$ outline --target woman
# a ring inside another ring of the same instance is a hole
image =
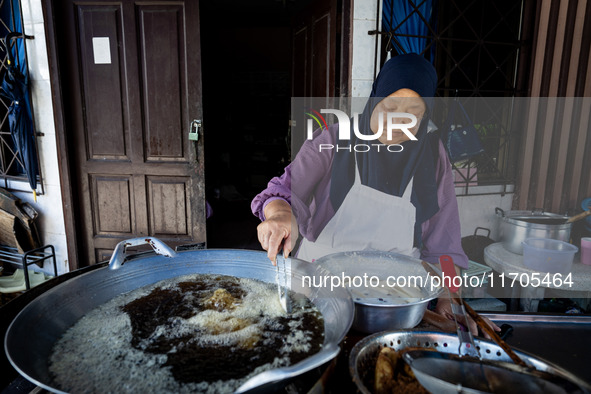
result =
[[[258,227],[258,238],[272,262],[281,248],[286,256],[291,251],[299,230],[303,238],[296,256],[309,261],[338,251],[369,250],[393,251],[436,263],[441,255],[450,255],[458,267],[468,268],[468,260],[461,247],[459,216],[450,162],[438,135],[427,132],[437,81],[436,72],[430,63],[416,53],[394,57],[384,64],[373,86],[370,97],[359,119],[359,131],[367,137],[360,138],[351,133],[353,141],[338,140],[338,125],[332,125],[326,130],[317,130],[313,139],[305,142],[294,161],[286,169],[282,176],[271,180],[267,188],[254,198],[251,206],[253,213],[263,221]],[[399,115],[392,123],[409,123],[408,134],[399,129],[387,135],[388,113],[413,114],[418,122],[410,128],[412,117]],[[364,142],[381,132],[377,142],[398,149],[378,149],[376,144],[368,152],[356,152],[346,146]],[[451,318],[451,308],[447,300],[438,301],[437,311]],[[332,145],[342,149],[320,149]],[[475,323],[471,322],[471,331],[477,332]],[[297,217],[297,227],[291,222]],[[417,139],[412,141],[410,133]]]

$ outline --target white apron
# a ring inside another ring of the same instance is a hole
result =
[[[362,184],[357,166],[357,160],[355,160],[355,181],[340,207],[332,218],[321,232],[314,243],[304,238],[297,254],[298,258],[311,262],[326,255],[339,252],[367,250],[388,251],[395,252],[419,258],[420,253],[418,249],[413,247],[416,209],[410,201],[412,192],[413,178],[409,183],[402,197],[390,195]]]

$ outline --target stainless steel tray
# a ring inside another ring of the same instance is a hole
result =
[[[395,350],[399,350],[409,347],[416,347],[434,349],[440,352],[458,354],[459,341],[457,335],[438,332],[424,331],[392,331],[379,333],[369,336],[358,342],[350,353],[349,362],[349,369],[354,382],[362,393],[371,393],[373,378],[377,357],[381,349],[387,346]],[[570,381],[579,388],[579,392],[586,393],[591,393],[591,385],[569,372],[547,361],[525,352],[514,349],[517,354],[529,365],[541,371],[546,371],[560,376]],[[487,340],[475,338],[474,341],[482,356],[485,360],[511,362],[509,356],[496,344]]]
[[[511,346],[544,359],[570,372],[591,384],[591,329],[591,316],[587,315],[530,313],[494,313],[496,314],[483,314],[500,326],[505,323],[510,324],[513,328],[512,333],[506,338],[506,342]]]

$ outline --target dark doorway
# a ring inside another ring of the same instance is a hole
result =
[[[205,162],[206,195],[213,212],[207,221],[208,247],[261,249],[255,233],[260,220],[252,215],[250,205],[253,197],[264,189],[271,178],[282,174],[290,159],[289,121],[291,96],[335,96],[347,94],[350,2],[337,0],[285,0],[221,1],[205,0],[200,3],[204,110]]]
[[[208,248],[222,247],[260,249],[256,236],[256,230],[259,220],[251,214],[250,205],[252,198],[266,187],[268,181],[274,176],[281,174],[289,159],[287,139],[291,89],[291,50],[290,5],[280,1],[269,0],[260,2],[228,1],[202,1],[201,6],[202,53],[204,104],[204,119],[206,186],[207,199],[214,211],[207,221]]]

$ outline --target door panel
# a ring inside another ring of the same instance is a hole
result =
[[[70,143],[76,206],[76,225],[81,235],[78,247],[81,266],[104,260],[117,243],[124,239],[148,235],[157,236],[172,246],[187,243],[205,242],[205,205],[203,179],[203,138],[197,143],[188,141],[189,123],[202,117],[198,1],[143,1],[125,0],[120,2],[59,0],[55,2],[61,71],[65,106],[66,136]]]
[[[308,79],[308,55],[307,47],[308,45],[308,26],[305,25],[294,31],[293,45],[293,49],[292,94],[293,97],[309,97],[307,87],[309,86]]]
[[[189,225],[191,212],[186,210],[189,204],[190,179],[186,177],[148,177],[147,182],[149,192],[149,211],[152,213],[150,233],[157,236],[168,235],[191,235],[188,233],[192,230]]]
[[[336,93],[335,88],[337,36],[338,22],[337,24],[338,4],[337,0],[319,0],[309,4],[293,21],[293,58],[292,89],[293,97],[333,97]]]
[[[133,227],[133,202],[131,199],[132,181],[131,177],[111,176],[97,176],[91,175],[92,212],[95,218],[95,234],[103,236],[131,236]]]
[[[187,80],[184,55],[185,44],[184,39],[183,10],[181,5],[169,5],[147,6],[143,5],[138,7],[139,28],[142,34],[140,53],[140,61],[142,66],[141,81],[143,89],[144,119],[146,137],[146,160],[151,161],[172,161],[177,160],[188,161],[187,151],[184,147],[187,126],[189,123],[186,103],[183,102],[187,94],[186,84]]]
[[[84,119],[85,139],[89,159],[107,160],[112,159],[119,160],[126,159],[126,145],[125,128],[123,117],[126,97],[124,87],[121,83],[120,70],[125,69],[125,65],[121,63],[124,57],[116,50],[109,51],[112,64],[95,64],[93,45],[93,38],[108,40],[109,44],[115,44],[123,50],[124,46],[117,45],[121,42],[121,8],[117,6],[98,7],[94,6],[78,6],[80,54],[80,62],[83,81],[85,110]],[[96,102],[103,103],[100,107],[92,104]]]
[[[334,89],[335,51],[334,44],[335,46],[334,32],[336,29],[336,25],[333,19],[332,14],[334,13],[333,9],[330,9],[318,17],[314,19],[312,23],[312,63],[311,67],[312,87],[312,97],[330,97],[335,95]]]
[[[330,98],[336,96],[336,69],[337,29],[341,27],[337,22],[338,4],[337,0],[320,0],[309,3],[293,21],[292,88],[292,97],[317,98],[326,97],[326,104],[320,108],[331,108],[332,104]],[[305,128],[306,120],[305,116],[301,111],[292,112],[291,145],[292,158],[299,150],[306,138]],[[314,107],[320,100],[304,100],[304,107]]]

